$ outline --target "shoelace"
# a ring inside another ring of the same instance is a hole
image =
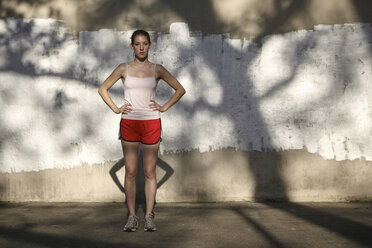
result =
[[[134,226],[136,220],[137,220],[135,216],[130,216],[128,220],[128,222],[127,226]]]
[[[153,215],[149,215],[145,217],[145,221],[147,225],[148,226],[152,227],[153,226],[153,222],[154,216]]]

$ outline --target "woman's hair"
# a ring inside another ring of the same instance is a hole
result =
[[[140,30],[142,29],[134,31],[131,37],[131,44],[134,44],[135,37],[139,35],[141,35],[145,36],[150,44],[151,44],[150,36],[148,32],[144,30]]]

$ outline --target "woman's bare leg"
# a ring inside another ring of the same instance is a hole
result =
[[[125,180],[124,184],[126,199],[129,211],[129,216],[134,215],[135,215],[135,209],[136,187],[136,182],[135,182],[137,171],[138,156],[139,142],[127,142],[122,140],[122,145],[125,163]]]
[[[150,145],[143,145],[143,162],[145,178],[145,185],[146,207],[146,213],[144,214],[148,215],[152,213],[155,201],[157,187],[156,170],[156,164],[158,156],[158,153],[160,142],[156,143],[158,144]]]

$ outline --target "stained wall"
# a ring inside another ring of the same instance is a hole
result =
[[[102,101],[97,93],[98,87],[118,64],[132,59],[132,52],[129,47],[129,38],[136,23],[149,28],[153,43],[149,60],[163,65],[177,77],[188,92],[177,105],[162,115],[163,137],[158,164],[158,202],[185,201],[222,201],[276,199],[296,201],[349,200],[371,200],[369,176],[371,172],[371,96],[372,61],[371,57],[372,29],[360,6],[351,1],[344,1],[327,16],[314,11],[304,15],[303,10],[315,8],[317,1],[291,1],[261,5],[252,1],[235,1],[225,5],[220,1],[204,1],[200,9],[209,9],[211,15],[205,19],[197,11],[189,16],[181,11],[184,1],[177,5],[163,1],[128,1],[128,11],[117,11],[116,2],[92,1],[81,11],[92,18],[110,12],[113,19],[103,18],[105,22],[85,22],[73,15],[80,8],[69,1],[60,1],[52,7],[46,1],[34,2],[34,8],[21,0],[15,9],[11,2],[3,1],[1,13],[5,17],[0,22],[0,90],[1,94],[0,151],[0,199],[14,201],[123,201],[122,184],[125,167],[117,135],[120,116],[113,114]],[[163,21],[147,23],[142,17],[151,6],[167,11],[169,16],[150,16]],[[159,82],[157,100],[164,103],[173,93],[164,82]],[[120,80],[109,92],[118,105],[123,101],[123,90]],[[325,11],[330,6],[323,4],[321,10]],[[21,11],[27,5],[32,11]],[[143,187],[143,182],[139,181],[139,188]]]

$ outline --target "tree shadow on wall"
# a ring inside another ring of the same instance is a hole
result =
[[[240,138],[239,142],[245,147],[252,151],[246,159],[247,173],[254,176],[255,186],[253,196],[257,201],[278,200],[289,201],[288,191],[281,174],[282,158],[280,154],[271,150],[274,146],[271,140],[271,135],[265,120],[260,111],[260,104],[262,100],[254,92],[253,80],[246,75],[245,70],[253,65],[254,60],[258,57],[260,48],[254,42],[249,44],[245,49],[252,52],[247,56],[243,57],[241,48],[237,48],[222,38],[221,50],[213,54],[201,54],[207,66],[212,69],[214,74],[221,78],[224,83],[220,85],[222,89],[222,103],[228,103],[224,105],[212,106],[203,100],[199,100],[193,104],[200,109],[204,109],[217,116],[223,115],[231,120],[235,132],[246,130],[253,136]],[[266,26],[258,37],[264,38],[266,34],[274,33],[286,22],[287,18],[306,5],[307,1],[293,1],[289,2],[288,6],[278,11],[274,17],[265,19],[263,22]],[[346,232],[338,229],[330,223],[326,223],[313,219],[312,215],[317,214],[316,210],[293,203],[289,203],[293,208],[297,206],[308,214],[294,214],[284,208],[280,209],[314,224],[337,232],[347,238],[355,240],[353,236]],[[196,21],[192,14],[186,13],[186,9],[176,1],[161,1],[185,19],[191,30],[199,30],[201,21]],[[266,97],[274,95],[289,86],[297,72],[295,67],[286,79],[278,81],[275,86],[267,91]],[[203,9],[207,10],[209,22],[224,27],[224,22],[214,13],[212,1],[203,1]],[[176,106],[181,111],[189,118],[195,116],[197,109],[181,103]],[[180,49],[178,57],[189,58],[193,51],[185,47]],[[182,133],[179,138],[184,144],[188,145],[193,143],[188,134]],[[235,60],[223,62],[224,54],[228,53],[235,55]],[[231,99],[237,95],[247,99],[244,103]],[[345,218],[340,217],[335,221],[342,225],[348,223]],[[193,0],[187,3],[194,6],[199,11],[198,5],[199,1]],[[116,172],[123,166],[115,165],[112,170]],[[191,69],[192,75],[197,75],[197,68]],[[261,143],[261,147],[252,147],[257,141]],[[275,208],[280,208],[275,204],[265,203]],[[198,193],[205,195],[204,189],[200,189]],[[186,171],[186,160],[181,169]],[[207,177],[207,174],[200,173],[201,178]],[[322,217],[333,219],[325,213]],[[299,50],[300,44],[292,50]],[[297,61],[298,66],[302,63],[301,59]],[[242,90],[241,85],[245,85],[247,87]],[[334,81],[330,88],[336,86]],[[275,1],[276,6],[281,1]],[[233,80],[238,77],[241,81]],[[176,73],[182,69],[178,68]],[[28,74],[27,70],[22,72]],[[330,96],[325,94],[324,98]],[[57,74],[57,76],[65,76]]]
[[[228,119],[232,121],[233,129],[239,133],[244,130],[252,136],[239,137],[239,143],[250,150],[259,150],[262,152],[252,152],[247,158],[247,174],[253,174],[255,182],[254,198],[257,200],[288,200],[286,188],[280,173],[281,159],[280,154],[271,150],[274,146],[271,144],[270,135],[263,117],[259,110],[260,99],[254,94],[253,83],[246,75],[246,68],[250,67],[260,53],[256,42],[249,43],[247,47],[243,48],[242,45],[238,48],[231,45],[226,38],[222,37],[221,50],[207,53],[201,53],[206,64],[222,82],[222,96],[221,103],[216,106],[211,105],[202,99],[197,100],[191,107],[182,104],[178,107],[182,112],[187,113],[190,119],[195,115],[197,111],[193,106],[198,106],[199,109],[206,109],[216,116],[220,116],[222,112]],[[283,8],[271,19],[265,20],[266,25],[262,32],[258,37],[262,38],[264,35],[269,34],[278,30],[288,17],[292,15],[297,10],[306,5],[307,1],[291,1],[287,8]],[[196,30],[199,26],[189,15],[185,13],[184,8],[180,4],[171,1],[163,0],[162,2],[171,8],[179,15],[185,18],[191,30]],[[217,16],[213,9],[213,5],[211,1],[203,1],[203,9],[209,10],[208,15],[208,20],[219,25],[226,25]],[[296,74],[296,70],[294,68],[288,77],[277,84],[271,95],[289,85]],[[183,58],[188,58],[192,52],[186,48],[181,48],[178,57]],[[226,61],[225,54],[235,56],[235,60]],[[187,144],[191,142],[186,135],[181,137],[182,141]],[[243,97],[247,102],[240,102],[232,97],[235,96]],[[191,75],[197,75],[198,68],[193,68]],[[197,5],[197,1],[189,1],[188,4],[193,5]],[[262,147],[253,147],[258,140]],[[243,49],[247,52],[245,56],[243,54]],[[205,42],[208,36],[202,38]],[[277,0],[276,5],[281,5]],[[197,78],[192,79],[197,83]],[[303,61],[297,61],[298,65]],[[181,168],[187,168],[186,164]],[[242,85],[247,86],[242,89]],[[208,175],[199,175],[202,177]],[[292,48],[296,51],[296,47]]]
[[[253,194],[255,200],[264,202],[271,207],[279,209],[313,224],[337,233],[351,240],[364,245],[370,245],[372,240],[364,238],[359,241],[360,236],[353,234],[348,228],[356,228],[363,231],[363,237],[371,228],[338,216],[334,216],[300,204],[289,202],[288,191],[281,174],[282,170],[282,158],[279,152],[273,151],[274,146],[271,141],[271,136],[264,118],[261,114],[259,108],[262,99],[254,94],[253,83],[245,73],[246,68],[253,65],[254,61],[260,53],[255,41],[249,44],[244,51],[252,51],[251,57],[242,57],[241,48],[237,48],[222,40],[222,50],[212,54],[200,54],[208,66],[225,83],[220,85],[223,90],[221,104],[215,107],[202,100],[195,101],[194,105],[201,109],[206,109],[218,117],[222,112],[232,121],[235,131],[249,129],[249,133],[255,137],[247,137],[239,140],[243,147],[248,147],[250,151],[256,139],[261,140],[261,151],[250,152],[246,162],[247,166],[247,173],[254,176],[255,188]],[[294,15],[308,4],[308,1],[290,1],[287,7],[279,9],[274,17],[264,20],[265,25],[261,33],[257,36],[259,40],[255,40],[260,44],[265,35],[276,33],[290,16]],[[310,40],[306,37],[292,48],[292,59],[296,59],[295,66],[288,77],[279,81],[262,96],[266,97],[273,96],[290,85],[296,75],[297,69],[303,62],[304,57],[296,55],[301,53],[304,45],[308,43],[315,47],[317,40]],[[163,0],[166,4],[183,17],[189,25],[191,30],[197,30],[199,26],[185,14],[181,5],[171,1]],[[192,118],[197,110],[184,104],[179,104],[178,108]],[[243,103],[234,101],[233,96],[243,96],[248,102],[235,110],[235,114],[231,112],[235,106]],[[223,61],[224,55],[228,52],[235,54],[236,60],[220,64],[215,61]],[[225,25],[211,10],[208,14],[208,18],[219,25]],[[188,58],[192,52],[186,48],[181,48],[178,57],[183,58]],[[283,208],[271,201],[287,201],[289,208]],[[212,1],[204,1],[203,6],[208,9],[213,9]],[[266,231],[262,228],[248,220],[247,222],[262,233]],[[191,143],[187,135],[183,135],[180,139],[187,144]],[[274,245],[283,246],[274,239],[268,237]],[[234,82],[233,79],[239,74],[242,82]],[[191,70],[191,75],[197,75],[197,68]],[[337,82],[333,81],[330,89],[337,87]],[[236,61],[245,62],[244,69],[239,63],[235,64]],[[289,210],[296,207],[299,211],[294,213]],[[325,100],[330,96],[325,94],[320,101]],[[208,176],[201,173],[199,176],[203,178]],[[200,189],[201,196],[207,193]],[[187,3],[197,5],[194,0]],[[240,114],[246,112],[247,108],[251,112],[247,114]],[[280,5],[280,1],[275,1],[275,5]],[[246,85],[245,89],[241,89],[241,85]],[[186,163],[181,168],[187,168]],[[327,93],[331,94],[332,90]]]

